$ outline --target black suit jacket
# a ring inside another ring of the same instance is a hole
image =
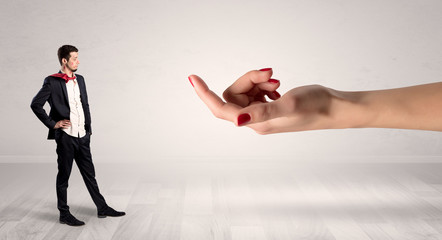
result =
[[[42,88],[40,90],[32,100],[31,107],[36,116],[49,128],[48,139],[54,139],[55,135],[55,131],[54,127],[58,121],[65,119],[70,120],[70,110],[65,80],[61,78],[50,76],[45,78]],[[85,128],[86,132],[91,133],[91,119],[86,88],[84,78],[80,75],[76,75],[76,76],[80,92],[81,101],[85,117]],[[48,102],[50,106],[50,111],[49,116],[46,112],[43,107],[46,102]]]

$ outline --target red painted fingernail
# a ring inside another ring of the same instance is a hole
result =
[[[264,68],[262,69],[258,70],[260,71],[269,71],[273,69],[271,68]]]
[[[238,116],[238,126],[242,126],[243,125],[251,120],[251,116],[249,114],[245,113]]]
[[[279,80],[273,79],[269,79],[268,82],[273,83],[279,83]]]
[[[190,75],[188,78],[193,87],[194,87],[194,85],[190,77]]]
[[[276,91],[274,91],[273,94],[275,94],[276,97],[279,98],[282,96]]]

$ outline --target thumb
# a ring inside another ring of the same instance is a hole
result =
[[[290,114],[290,107],[285,104],[279,98],[278,100],[266,103],[262,103],[254,104],[245,108],[241,109],[240,113],[238,114],[237,121],[237,126],[242,126],[250,124],[262,122],[276,118],[282,117]]]

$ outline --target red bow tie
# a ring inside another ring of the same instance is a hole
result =
[[[53,74],[50,76],[57,77],[64,79],[67,84],[70,81],[68,80],[72,80],[76,78],[75,75],[73,77],[69,77],[67,74],[61,73],[55,73],[57,74]]]

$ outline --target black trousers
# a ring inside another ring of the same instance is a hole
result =
[[[71,172],[74,158],[88,190],[96,206],[98,211],[104,210],[107,206],[104,198],[100,193],[97,182],[95,178],[95,172],[90,149],[90,134],[88,133],[82,138],[73,137],[67,134],[62,129],[56,129],[55,138],[57,144],[58,166],[58,172],[56,182],[57,204],[61,215],[69,213],[69,207],[67,204],[67,194],[68,182]]]

